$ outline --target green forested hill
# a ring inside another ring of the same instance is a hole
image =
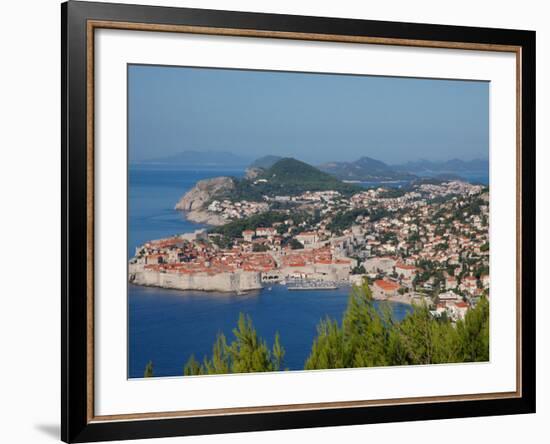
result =
[[[270,168],[265,169],[253,179],[235,179],[235,188],[222,196],[216,196],[216,198],[225,198],[235,201],[242,200],[259,201],[263,200],[263,196],[294,196],[307,191],[323,191],[332,190],[340,192],[346,196],[362,190],[358,186],[345,183],[329,174],[322,171],[304,162],[291,158],[283,158],[274,163]]]
[[[316,168],[308,164],[292,158],[283,158],[274,164],[256,179],[256,185],[262,185],[280,194],[286,194],[291,195],[301,193],[305,191],[319,191],[332,190],[341,192],[345,194],[357,191],[357,187],[343,182],[327,173],[323,172]],[[268,182],[259,183],[257,179],[263,179]]]

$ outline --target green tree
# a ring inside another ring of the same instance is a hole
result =
[[[411,364],[428,364],[432,363],[434,351],[434,335],[433,320],[426,304],[414,306],[413,312],[406,316],[399,327],[400,331],[400,335],[407,362]]]
[[[327,317],[325,320],[321,320],[317,327],[317,336],[313,343],[311,353],[307,359],[304,367],[306,370],[342,368],[347,367],[348,361],[345,356],[344,341],[342,331],[339,327],[337,322]]]
[[[269,350],[265,341],[261,340],[253,326],[251,318],[241,313],[238,321],[237,328],[233,329],[233,333],[236,339],[232,343],[228,350],[232,360],[231,368],[232,372],[237,373],[272,371],[273,367]]]
[[[190,376],[203,374],[203,369],[201,365],[195,358],[194,354],[192,354],[187,362],[184,367],[184,375],[186,376]]]
[[[349,355],[351,367],[358,367],[381,366],[389,364],[386,356],[387,336],[387,325],[382,318],[380,312],[376,309],[370,288],[367,279],[363,279],[362,285],[354,286],[351,291],[347,309],[344,315],[342,326],[346,352]],[[385,321],[392,322],[389,316]]]
[[[305,369],[344,368],[395,365],[417,365],[473,361],[487,361],[489,356],[489,345],[488,302],[483,297],[474,309],[469,310],[464,320],[454,324],[445,316],[439,319],[433,317],[427,304],[415,305],[400,323],[394,320],[391,306],[386,303],[376,307],[366,279],[363,284],[352,289],[347,309],[340,328],[337,322],[328,318],[321,321],[317,328],[317,336],[314,341],[311,352],[305,364]]]
[[[276,332],[272,351],[273,359],[273,369],[277,371],[282,369],[285,355],[285,350],[282,346],[280,342],[280,336],[278,332]]]
[[[388,351],[390,332],[394,325],[389,305],[382,305],[380,312],[376,307],[366,277],[361,284],[352,288],[349,299],[347,308],[340,328],[337,322],[328,318],[320,322],[317,329],[317,335],[306,363],[305,369],[382,366],[391,364],[391,355]]]
[[[153,369],[153,365],[152,361],[149,361],[146,365],[144,372],[144,376],[145,378],[149,377],[153,377],[154,375]]]
[[[220,374],[275,371],[283,369],[285,350],[280,341],[280,334],[276,333],[272,349],[268,348],[266,341],[260,338],[253,326],[252,319],[240,313],[237,326],[233,331],[234,339],[229,345],[223,332],[218,333],[215,343],[213,344],[211,357],[205,357],[201,365],[192,354],[184,367],[184,376],[208,374]]]
[[[300,249],[304,249],[304,245],[294,238],[292,238],[288,241],[288,245],[289,245],[291,249],[295,250]]]
[[[477,304],[475,308],[468,310],[464,320],[457,323],[456,329],[459,337],[460,349],[460,357],[462,362],[489,361],[489,304],[487,298],[482,296]]]
[[[434,337],[434,342],[432,363],[452,363],[461,362],[460,355],[460,344],[457,331],[445,314],[442,318],[436,321],[433,321]]]
[[[264,244],[256,243],[254,243],[253,246],[252,251],[255,252],[264,252],[269,250],[269,246]]]
[[[212,355],[211,359],[205,359],[203,366],[203,373],[208,374],[226,374],[230,372],[231,366],[231,362],[228,350],[228,346],[224,333],[218,333],[217,337],[212,349]]]

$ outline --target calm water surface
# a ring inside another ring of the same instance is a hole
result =
[[[286,351],[284,366],[292,370],[302,370],[315,336],[317,323],[327,316],[340,320],[347,304],[349,288],[323,291],[289,291],[283,286],[276,285],[270,290],[238,295],[232,294],[169,290],[135,286],[129,286],[129,319],[130,355],[129,359],[130,377],[142,377],[146,363],[150,360],[154,362],[155,376],[165,376],[182,375],[184,364],[192,353],[201,361],[205,353],[209,355],[218,332],[223,332],[230,341],[233,337],[232,331],[241,312],[250,315],[259,334],[271,347],[276,332],[280,332],[280,339]],[[410,306],[394,303],[394,315],[401,320]]]

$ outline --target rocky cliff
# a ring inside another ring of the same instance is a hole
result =
[[[235,185],[233,179],[229,177],[216,177],[214,178],[201,180],[196,183],[196,185],[183,196],[176,205],[175,209],[186,211],[200,210],[205,208],[208,201],[209,201],[218,193],[232,190]]]
[[[181,210],[187,212],[187,218],[192,221],[198,223],[203,223],[213,225],[221,225],[228,222],[220,216],[207,211],[208,202],[212,200],[215,195],[232,190],[235,186],[233,179],[229,177],[217,177],[215,178],[201,180],[179,200],[175,207],[176,210]]]

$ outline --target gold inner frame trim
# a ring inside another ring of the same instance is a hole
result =
[[[219,416],[312,410],[323,410],[341,408],[353,408],[424,403],[435,403],[516,398],[522,397],[521,299],[521,272],[522,242],[521,238],[522,216],[521,212],[522,192],[521,188],[522,180],[522,110],[521,106],[522,88],[521,70],[522,66],[522,46],[463,42],[456,42],[356,36],[258,30],[124,22],[118,21],[87,20],[87,206],[87,418],[88,423],[169,418],[183,418],[207,416]],[[399,398],[391,399],[350,401],[225,408],[160,412],[151,412],[95,416],[94,410],[94,218],[94,31],[100,28],[137,31],[187,33],[193,34],[281,39],[416,47],[469,50],[514,53],[516,57],[516,391],[508,392]]]

